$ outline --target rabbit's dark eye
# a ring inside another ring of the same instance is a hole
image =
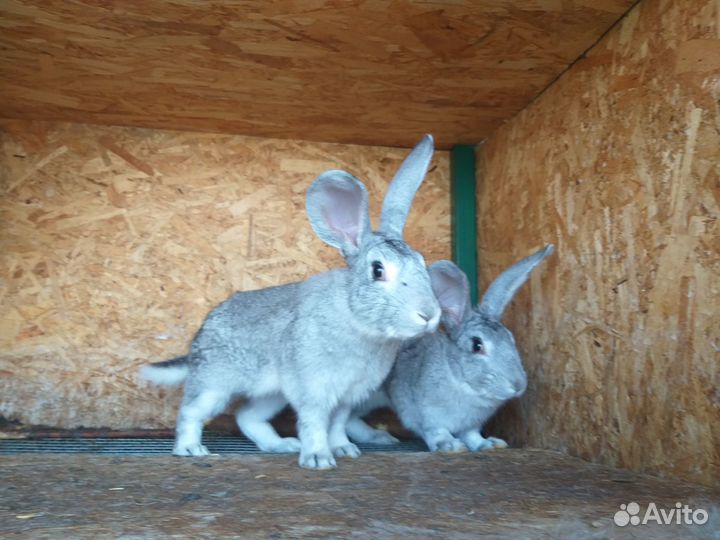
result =
[[[482,339],[478,337],[473,337],[472,340],[472,349],[473,353],[481,354],[485,354],[485,349],[484,344]]]
[[[385,271],[383,266],[381,262],[377,261],[372,261],[372,276],[375,281],[380,281],[385,279]]]

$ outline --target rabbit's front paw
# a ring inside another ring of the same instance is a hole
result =
[[[479,430],[475,428],[467,431],[461,434],[460,437],[467,447],[473,452],[483,451],[495,448],[507,448],[508,446],[504,440],[493,437],[484,438],[481,434]]]
[[[450,453],[457,452],[464,452],[468,450],[464,443],[458,439],[450,438],[438,441],[431,447],[431,451],[444,452]]]
[[[173,450],[173,455],[178,456],[206,456],[210,455],[209,449],[203,445],[199,444],[184,446],[186,445],[176,445]]]
[[[483,438],[481,437],[477,440],[471,441],[468,447],[471,451],[475,452],[496,449],[503,448],[507,448],[508,444],[503,440],[498,438],[493,437]]]
[[[361,452],[355,444],[351,443],[349,443],[333,448],[333,454],[337,457],[347,457],[356,458],[360,456]]]
[[[313,469],[331,469],[336,467],[336,462],[332,454],[324,452],[306,453],[301,451],[299,459],[299,465],[304,468]]]
[[[491,443],[491,447],[494,448],[508,448],[509,445],[502,439],[493,437],[488,437],[487,440]]]
[[[271,445],[264,445],[261,450],[272,453],[298,453],[301,449],[301,444],[298,438],[292,437],[281,438],[280,440]]]
[[[468,447],[470,451],[475,452],[491,449],[493,448],[493,444],[491,440],[483,438],[479,438],[476,440],[466,441]]]

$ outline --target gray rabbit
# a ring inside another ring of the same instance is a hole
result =
[[[209,453],[200,441],[204,422],[221,413],[232,399],[243,395],[246,399],[235,415],[238,426],[260,449],[270,452],[300,452],[299,465],[307,468],[328,469],[336,466],[334,456],[358,457],[361,451],[346,437],[345,424],[353,406],[368,398],[384,381],[404,341],[435,330],[442,312],[433,292],[424,259],[402,240],[403,229],[413,199],[426,174],[433,152],[433,138],[427,134],[406,158],[390,184],[383,204],[380,230],[372,232],[368,211],[368,196],[365,186],[351,174],[340,170],[326,171],[315,180],[307,192],[307,212],[314,231],[324,242],[339,249],[346,260],[347,268],[331,270],[301,282],[247,292],[237,292],[210,313],[197,333],[186,356],[142,367],[141,376],[158,384],[186,384],[178,416],[173,454],[184,456],[201,456]],[[289,402],[298,414],[298,438],[281,438],[268,421]]]
[[[479,305],[471,309],[468,282],[464,273],[451,261],[438,261],[429,267],[433,289],[443,309],[442,323],[445,329],[410,341],[401,350],[395,365],[383,387],[355,411],[347,424],[347,432],[354,441],[374,443],[389,443],[396,440],[386,432],[371,428],[359,417],[378,406],[390,405],[398,415],[404,426],[419,434],[425,441],[431,451],[476,451],[486,448],[508,446],[503,440],[491,437],[485,438],[479,433],[483,425],[503,403],[522,394],[526,390],[527,380],[513,335],[500,321],[503,312],[517,291],[525,282],[534,268],[555,249],[551,244],[505,270],[489,287]]]

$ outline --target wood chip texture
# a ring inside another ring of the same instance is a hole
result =
[[[408,150],[142,129],[7,120],[0,122],[0,415],[26,423],[66,427],[87,426],[121,428],[173,426],[180,393],[139,383],[135,372],[141,364],[183,354],[207,312],[234,291],[255,289],[295,281],[343,264],[339,254],[316,238],[305,215],[305,192],[315,177],[329,168],[347,169],[365,182],[370,193],[371,216],[379,215],[383,192]],[[417,195],[406,229],[406,239],[430,261],[450,256],[448,154],[437,151],[426,181]]]
[[[458,143],[475,144],[519,111],[597,40],[632,4],[634,0],[445,0],[343,1],[254,0],[210,2],[192,0],[113,2],[97,0],[3,0],[0,4],[0,116],[5,117],[231,133],[302,140],[411,147],[419,133],[431,131],[444,149]]]
[[[99,540],[209,539],[368,539],[495,540],[717,539],[720,528],[720,491],[696,485],[593,464],[551,451],[507,449],[470,454],[409,453],[377,453],[340,461],[337,470],[311,471],[297,467],[296,456],[280,455],[189,458],[92,455],[4,455],[0,465],[3,481],[13,489],[0,490],[0,535],[4,538]],[[640,505],[642,518],[651,501],[661,511],[673,511],[677,502],[707,512],[707,522],[701,525],[683,523],[616,526],[612,517],[631,501]]]
[[[497,424],[514,443],[560,449],[593,461],[677,475],[707,483],[720,483],[720,6],[714,0],[675,1],[643,1],[604,39],[532,105],[494,134],[481,149],[478,232],[481,288],[510,263],[548,242],[556,243],[557,252],[537,269],[510,307],[505,321],[515,331],[529,374],[529,391]]]

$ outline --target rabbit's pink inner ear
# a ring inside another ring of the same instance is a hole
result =
[[[340,250],[345,257],[357,252],[364,236],[371,232],[368,213],[367,194],[365,186],[351,174],[340,170],[330,170],[320,175],[309,188],[306,198],[306,204],[309,221],[318,237],[326,243]]]
[[[443,314],[446,319],[446,321],[454,326],[460,324],[464,311],[457,303],[458,295],[456,291],[448,290],[443,294],[437,295]]]
[[[341,189],[328,189],[328,198],[323,213],[327,226],[337,233],[338,237],[351,244],[356,247],[359,245],[360,231],[363,207],[362,194],[357,194]]]
[[[342,242],[344,244],[349,243],[356,247],[358,246],[359,242],[358,226],[347,223],[338,222],[335,216],[330,212],[326,211],[323,215],[329,228],[334,231],[337,236]]]
[[[448,261],[441,261],[432,265],[429,269],[433,291],[442,309],[444,323],[453,328],[459,325],[464,319],[468,311],[469,299],[469,287],[464,273],[452,263]]]

